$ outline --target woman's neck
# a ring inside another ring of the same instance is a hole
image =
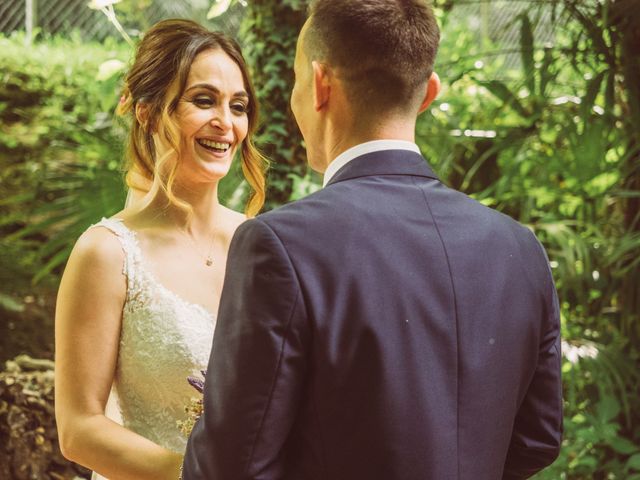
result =
[[[168,227],[176,227],[186,232],[194,238],[210,238],[216,231],[224,208],[219,202],[217,192],[217,183],[205,183],[194,185],[186,185],[174,184],[173,195],[191,207],[191,214],[170,201],[161,189],[156,195],[147,208],[159,222]]]

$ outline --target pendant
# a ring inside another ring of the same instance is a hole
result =
[[[207,257],[206,262],[205,261],[206,265],[207,266],[211,266],[213,263],[213,259],[212,261],[211,257]]]

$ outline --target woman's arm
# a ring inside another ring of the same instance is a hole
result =
[[[61,451],[66,458],[89,468],[112,480],[178,479],[181,456],[164,448],[108,419],[103,413],[114,377],[118,353],[122,311],[126,296],[126,277],[122,274],[124,255],[116,236],[102,228],[95,228],[88,231],[79,239],[72,253],[64,273],[58,295],[55,323],[56,362],[55,375],[55,408]]]

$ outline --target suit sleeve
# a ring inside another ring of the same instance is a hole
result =
[[[219,312],[205,384],[203,416],[196,424],[189,440],[185,455],[183,475],[184,480],[237,480],[252,479],[269,480],[281,478],[285,459],[285,444],[298,410],[307,367],[308,325],[297,277],[284,246],[272,229],[263,221],[256,219],[245,222],[236,232],[230,248]]]
[[[536,368],[528,389],[516,416],[512,435],[503,473],[503,480],[514,480],[528,478],[552,463],[558,456],[561,444],[563,428],[562,386],[561,375],[561,348],[559,303],[548,260],[543,248],[536,239],[538,257],[541,265],[544,304],[542,321],[542,332]]]

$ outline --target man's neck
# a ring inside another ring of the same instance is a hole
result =
[[[415,121],[411,124],[402,122],[397,122],[381,126],[378,128],[365,131],[355,132],[349,132],[348,130],[332,129],[332,135],[327,135],[325,154],[325,171],[329,164],[334,160],[342,153],[353,147],[363,143],[378,140],[399,140],[411,142],[415,142]]]

